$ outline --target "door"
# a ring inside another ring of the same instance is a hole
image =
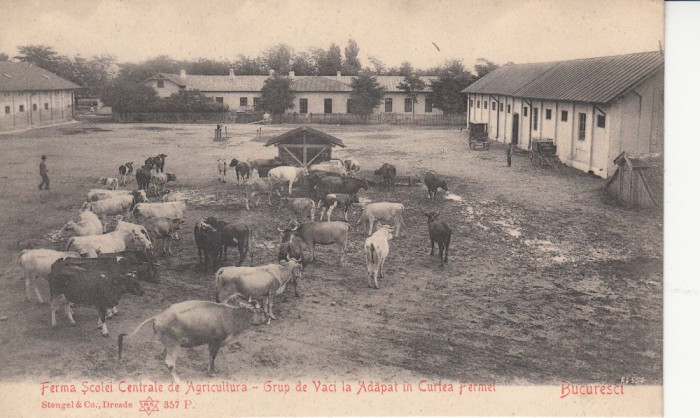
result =
[[[591,154],[591,135],[589,127],[590,123],[587,112],[577,112],[575,122],[575,150],[574,159],[589,166]]]
[[[511,143],[515,144],[517,145],[519,141],[519,115],[518,113],[514,113],[512,119],[512,126]]]

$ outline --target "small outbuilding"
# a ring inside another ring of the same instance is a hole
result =
[[[619,202],[627,207],[658,207],[663,201],[663,156],[657,153],[635,155],[623,152],[614,160],[617,169],[606,185],[607,189]]]
[[[286,165],[291,165],[305,167],[322,162],[329,161],[332,156],[332,147],[339,146],[345,148],[342,140],[307,126],[303,126],[270,139],[264,146],[269,146],[274,145],[278,147],[280,160]]]

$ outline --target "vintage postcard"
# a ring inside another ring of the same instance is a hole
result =
[[[139,1],[123,0],[31,2],[0,0],[0,206],[0,261],[4,274],[0,284],[0,408],[6,416],[383,416],[388,415],[657,416],[664,415],[664,215],[666,47],[663,1],[639,0],[366,1],[270,0]]]

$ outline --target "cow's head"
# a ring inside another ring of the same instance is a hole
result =
[[[166,181],[168,182],[172,182],[177,181],[177,179],[176,174],[172,173],[166,173]]]
[[[167,156],[168,155],[162,153],[157,156],[160,157],[163,162],[164,160]]]
[[[137,264],[136,271],[138,275],[138,279],[147,282],[156,284],[160,283],[159,273],[157,267],[161,265],[156,260],[152,250],[146,249],[137,253],[140,262]]]
[[[230,163],[229,166],[230,167],[236,167],[234,166],[238,165],[239,162],[240,161],[235,158],[233,158]]]
[[[253,325],[271,324],[271,319],[259,303],[251,300],[247,300],[239,293],[234,293],[224,300],[223,303],[232,308],[244,309],[248,312],[252,314],[251,323]]]
[[[377,226],[377,232],[381,231],[385,233],[387,241],[393,239],[393,233],[395,228],[392,226],[380,224],[382,223],[378,221]]]
[[[131,239],[134,246],[139,249],[144,249],[153,250],[153,244],[148,237],[146,230],[143,227],[138,230],[134,230],[130,231],[129,235]]]
[[[446,191],[449,191],[447,184],[447,182],[445,180],[441,180],[438,186],[440,188],[441,188]]]
[[[144,292],[141,285],[137,279],[137,272],[130,271],[125,273],[118,276],[118,282],[121,288],[127,293],[132,294],[138,296],[143,296]]]
[[[92,206],[91,202],[85,202],[81,207],[79,210],[80,213],[87,211],[91,211],[92,210]]]
[[[61,228],[61,229],[58,234],[59,239],[60,238],[67,238],[73,236],[75,233],[75,229],[77,225],[74,221],[70,220]]]
[[[136,191],[132,191],[132,195],[134,199],[134,203],[147,203],[148,201],[147,196],[145,192],[145,190],[140,190]]]
[[[439,211],[433,211],[429,212],[424,212],[424,214],[428,219],[428,224],[437,220],[439,216]]]
[[[361,182],[361,188],[367,190],[368,190],[371,184],[369,179],[365,178],[363,178]]]

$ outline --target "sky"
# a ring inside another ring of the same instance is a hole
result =
[[[367,56],[375,56],[389,66],[396,66],[407,60],[420,69],[442,64],[449,59],[460,59],[469,67],[479,58],[486,58],[499,64],[562,60],[657,50],[664,39],[664,3],[656,0],[380,0],[98,0],[0,0],[0,51],[12,57],[17,54],[17,46],[36,44],[50,46],[61,55],[90,57],[94,55],[111,54],[120,62],[138,62],[161,55],[190,60],[201,58],[234,60],[239,54],[254,57],[270,46],[283,43],[300,52],[312,47],[327,49],[332,42],[344,49],[349,39],[355,39],[360,49],[360,61],[368,66]]]

